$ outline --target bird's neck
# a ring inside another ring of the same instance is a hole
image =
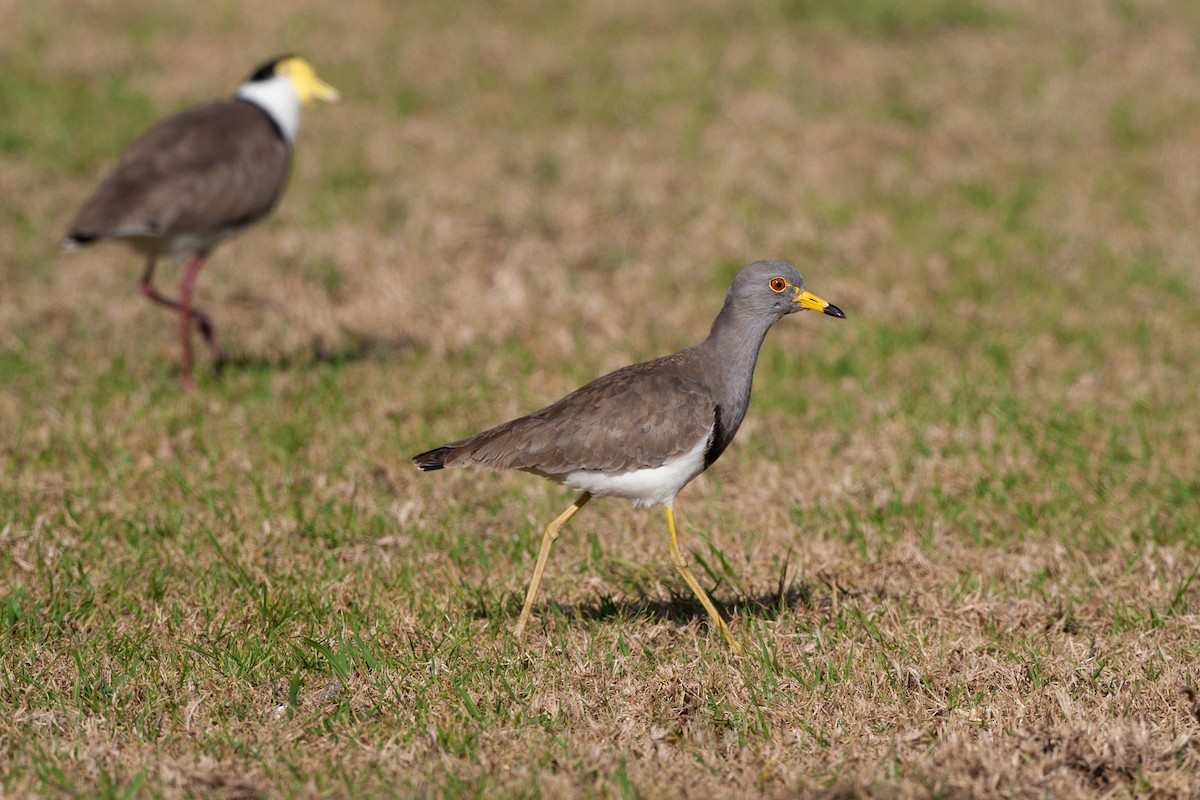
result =
[[[743,419],[749,405],[753,376],[760,347],[773,321],[754,314],[739,314],[728,298],[724,306],[714,322],[709,337],[696,348],[705,352],[702,361],[711,366],[707,379],[720,406],[726,444],[732,439]]]
[[[276,76],[267,80],[247,82],[240,87],[236,94],[237,99],[249,102],[263,109],[273,120],[289,147],[293,144],[299,128],[300,102],[290,81],[284,76]]]

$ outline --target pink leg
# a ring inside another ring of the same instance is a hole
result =
[[[191,338],[191,327],[193,319],[193,313],[190,307],[191,297],[195,281],[206,260],[206,254],[202,252],[194,255],[188,264],[181,284],[179,306],[181,313],[181,329],[183,349],[182,377],[184,388],[191,391],[195,388],[192,373],[193,360]],[[200,328],[204,331],[204,324],[200,322]]]
[[[180,312],[184,315],[184,347],[185,355],[184,384],[189,387],[192,385],[190,363],[191,348],[187,320],[194,321],[201,332],[215,359],[219,362],[225,357],[215,337],[215,330],[208,316],[199,310],[190,308],[190,293],[200,269],[204,264],[207,254],[197,254],[189,263],[183,280],[189,297],[182,302],[177,302],[161,294],[153,284],[153,277],[156,264],[154,257],[149,259],[139,287],[143,295],[153,302]]]

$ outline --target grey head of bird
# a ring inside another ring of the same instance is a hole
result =
[[[804,310],[815,310],[837,318],[846,318],[841,309],[817,297],[805,289],[804,279],[796,267],[785,262],[775,261],[757,261],[743,268],[735,278],[727,295],[726,304],[738,316],[745,315],[772,323],[789,314]]]
[[[258,104],[274,119],[289,144],[294,141],[299,125],[300,106],[311,106],[314,101],[335,102],[340,99],[340,94],[334,87],[320,79],[312,65],[306,59],[289,54],[274,58],[257,67],[237,91],[236,98]]]

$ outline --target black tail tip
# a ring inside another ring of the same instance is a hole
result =
[[[416,455],[411,459],[421,471],[436,471],[444,468],[447,456],[452,452],[452,448],[446,447],[441,447]]]
[[[60,241],[60,248],[65,251],[74,251],[99,239],[99,235],[82,232],[71,232]]]

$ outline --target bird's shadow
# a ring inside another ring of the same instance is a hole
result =
[[[565,616],[591,621],[605,621],[617,618],[647,618],[653,620],[683,624],[709,616],[700,601],[690,594],[674,593],[666,599],[643,596],[635,599],[616,599],[603,594],[594,601],[572,605],[553,603]],[[718,609],[728,616],[777,619],[785,613],[805,608],[811,609],[814,604],[812,586],[791,586],[786,589],[750,595],[740,595],[729,601],[722,602],[717,591],[711,598]]]
[[[690,594],[676,593],[665,599],[646,596],[622,599],[603,594],[591,601],[574,604],[557,602],[552,599],[536,603],[533,614],[545,613],[549,610],[566,618],[602,622],[617,619],[645,619],[682,625],[709,618],[707,612],[698,600]],[[803,583],[772,591],[755,594],[743,594],[724,602],[719,597],[720,591],[710,593],[715,604],[724,615],[737,618],[753,617],[775,621],[787,613],[804,609],[811,610],[831,606],[830,596],[814,585]],[[501,615],[515,619],[520,611],[520,597],[513,595],[510,602],[502,602]],[[477,618],[493,618],[496,614],[496,608],[477,597],[475,613]]]
[[[213,363],[215,375],[218,379],[242,373],[312,369],[324,366],[338,366],[367,361],[384,360],[401,356],[415,351],[418,346],[416,340],[407,336],[383,337],[347,332],[347,336],[333,346],[328,345],[322,337],[315,337],[309,346],[281,354],[271,355],[261,355],[246,353],[228,353]]]

